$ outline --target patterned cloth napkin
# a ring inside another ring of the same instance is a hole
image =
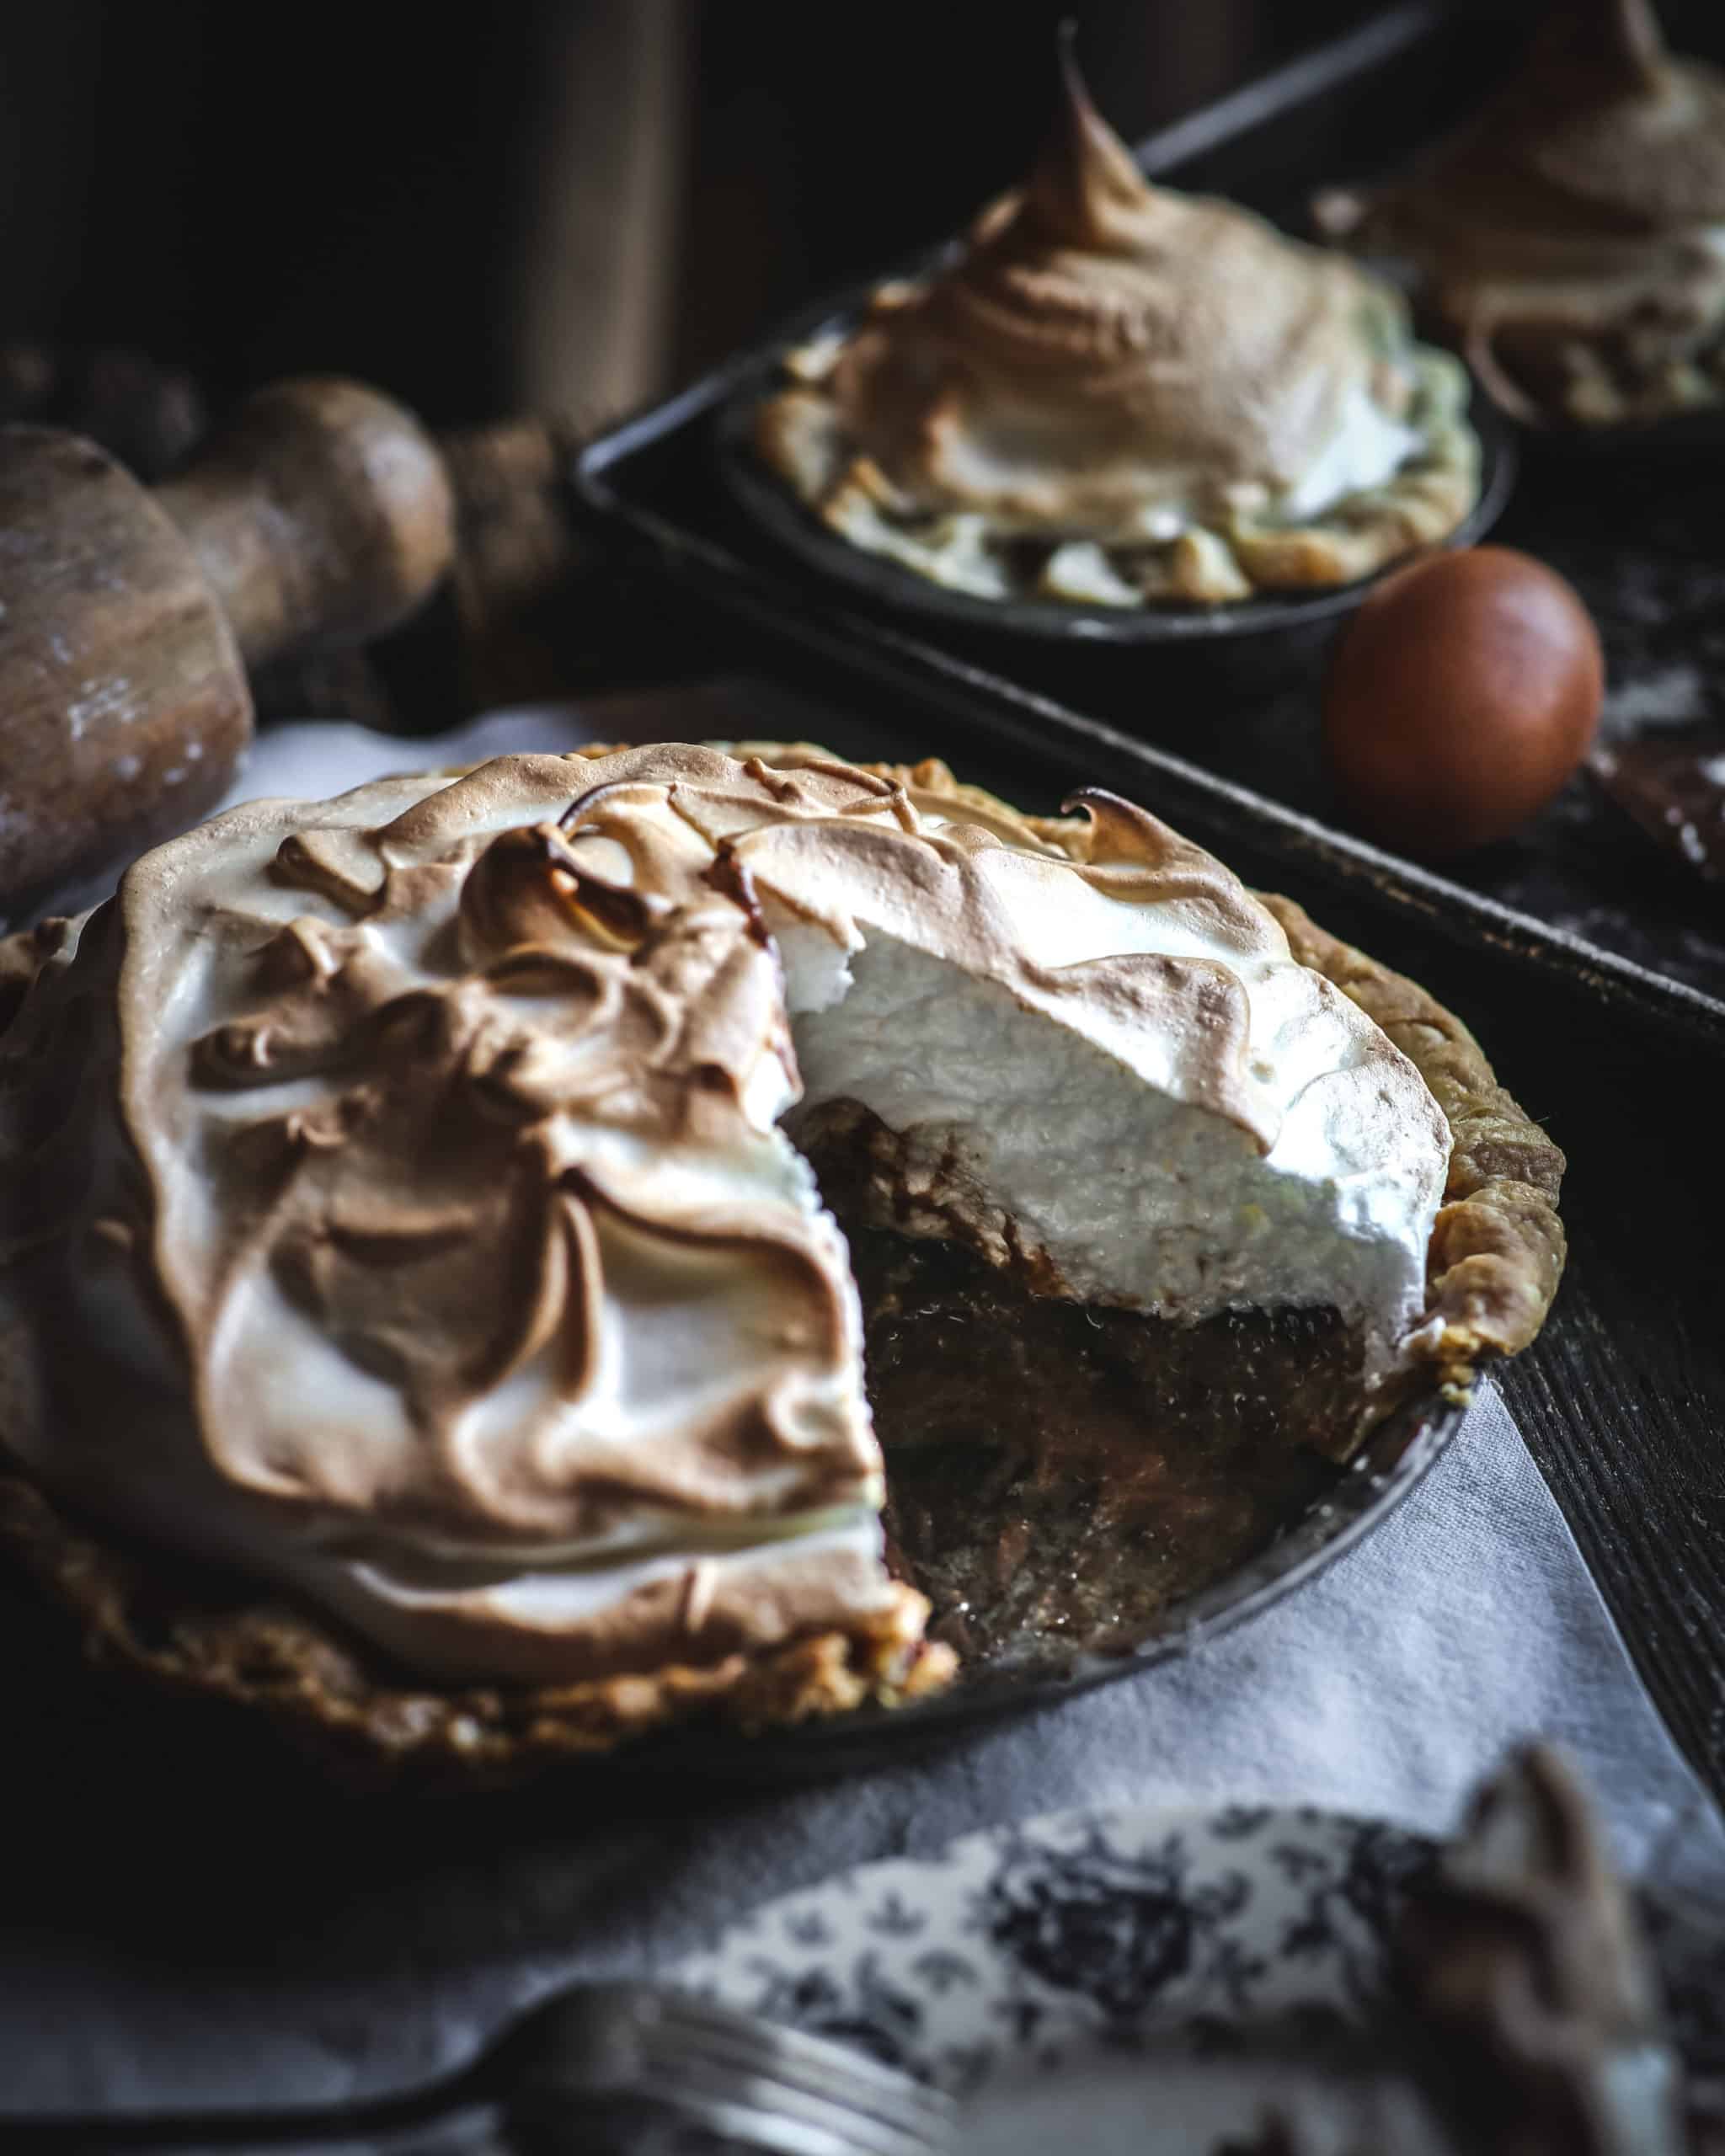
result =
[[[1442,1832],[1506,1748],[1535,1732],[1559,1739],[1580,1763],[1628,1869],[1709,1886],[1725,1883],[1725,1829],[1646,1694],[1558,1509],[1498,1397],[1488,1389],[1427,1481],[1373,1534],[1300,1592],[1182,1659],[902,1762],[812,1788],[752,1790],[706,1785],[569,1790],[494,1806],[356,1805],[220,1854],[234,1820],[202,1821],[193,1790],[178,1844],[139,1852],[126,1892],[88,1890],[69,1876],[55,1917],[0,1927],[0,2119],[6,2111],[334,2100],[406,2086],[465,2055],[478,2036],[553,1983],[582,1975],[663,1970],[749,1908],[840,1869],[886,1854],[929,1853],[970,1829],[1070,1807],[1234,1801],[1308,1802]],[[262,741],[236,795],[333,792],[378,774],[585,738],[569,715],[507,713],[424,745],[328,727],[283,728]]]

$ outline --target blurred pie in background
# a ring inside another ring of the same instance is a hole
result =
[[[1420,306],[1463,354],[1498,405],[1523,421],[1594,430],[1655,420],[1725,400],[1725,72],[1668,52],[1648,0],[1594,0],[1554,8],[1517,73],[1473,120],[1405,179],[1375,195],[1335,194],[1319,204],[1320,222],[1367,249],[1398,257],[1412,270]]]

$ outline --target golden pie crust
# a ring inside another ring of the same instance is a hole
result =
[[[1260,894],[1284,929],[1295,957],[1335,983],[1417,1066],[1451,1127],[1452,1149],[1444,1204],[1435,1219],[1428,1258],[1428,1312],[1443,1323],[1431,1354],[1446,1385],[1465,1388],[1478,1361],[1517,1353],[1532,1342],[1549,1311],[1562,1275],[1567,1246],[1557,1204],[1566,1164],[1562,1152],[1497,1081],[1488,1059],[1466,1027],[1417,984],[1323,931],[1294,901]]]
[[[601,1753],[668,1726],[702,1718],[752,1731],[925,1697],[948,1683],[957,1665],[950,1648],[921,1637],[929,1605],[904,1584],[877,1620],[852,1632],[815,1634],[702,1668],[679,1666],[560,1686],[438,1688],[408,1676],[317,1611],[98,1531],[62,1513],[21,1472],[0,1470],[0,1550],[67,1620],[89,1663],[146,1680],[163,1690],[267,1717],[293,1743],[350,1784],[469,1788],[515,1780],[561,1759]],[[1445,1198],[1430,1241],[1429,1311],[1440,1321],[1429,1351],[1432,1380],[1461,1397],[1481,1360],[1518,1352],[1538,1332],[1559,1283],[1566,1242],[1556,1206],[1564,1156],[1501,1086],[1472,1034],[1420,986],[1326,933],[1290,899],[1266,897],[1296,957],[1336,983],[1418,1066],[1450,1124],[1454,1144]],[[870,764],[863,768],[1025,825],[1045,841],[1081,857],[1088,826],[1071,819],[1026,817],[930,760],[913,766]],[[21,981],[54,939],[31,930],[0,942],[0,982]],[[737,744],[738,751],[789,753],[785,744]]]
[[[125,1671],[169,1691],[268,1715],[290,1742],[355,1786],[404,1782],[425,1789],[510,1783],[557,1762],[605,1751],[671,1724],[706,1716],[746,1730],[793,1724],[873,1703],[890,1706],[940,1689],[956,1667],[951,1649],[921,1638],[929,1605],[907,1586],[868,1631],[814,1634],[702,1668],[677,1666],[562,1686],[436,1688],[393,1670],[382,1657],[313,1610],[196,1571],[190,1564],[100,1535],[62,1513],[21,1473],[0,1473],[0,1547],[78,1628],[86,1659],[103,1669]]]
[[[1001,581],[995,602],[1052,600],[1131,610],[1170,604],[1220,606],[1266,594],[1318,591],[1365,579],[1422,548],[1447,541],[1477,505],[1481,488],[1479,440],[1468,423],[1466,373],[1447,353],[1414,347],[1415,424],[1422,444],[1396,472],[1375,486],[1360,488],[1299,522],[1282,523],[1243,510],[1214,525],[1195,525],[1169,542],[1097,544],[1091,551],[1107,568],[1108,594],[1060,578],[1052,564],[1030,576],[1017,574],[1009,536],[979,535],[977,515],[927,515],[902,497],[875,460],[848,442],[825,387],[807,379],[814,347],[787,355],[788,382],[760,406],[753,441],[758,456],[828,530],[845,542],[938,585],[974,593],[966,574],[980,555]]]

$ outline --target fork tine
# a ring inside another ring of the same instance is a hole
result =
[[[839,2096],[866,2113],[909,2132],[948,2132],[957,2114],[952,2100],[943,2093],[926,2088],[903,2073],[829,2038],[744,2015],[692,1995],[666,1997],[662,2025],[704,2053],[793,2080],[819,2094]]]
[[[494,2057],[515,2106],[558,2114],[569,2098],[633,2093],[677,2105],[712,2125],[715,2105],[740,2121],[746,2112],[759,2144],[812,2156],[936,2156],[950,2147],[955,2112],[949,2099],[830,2040],[789,2029],[690,1994],[628,1983],[571,1988],[551,1996],[521,2020]],[[761,2138],[775,2117],[783,2121],[784,2140]]]
[[[496,2059],[509,2078],[523,2072],[536,2083],[577,2076],[591,2086],[595,2074],[612,2072],[626,2079],[649,2033],[657,2029],[706,2049],[721,2048],[739,2063],[805,2078],[824,2088],[841,2083],[858,2104],[920,2127],[932,2121],[944,2126],[955,2114],[949,2097],[833,2038],[807,2032],[700,1996],[638,1983],[575,1986],[551,1993],[518,2020],[497,2048]]]
[[[949,2100],[905,2073],[833,2037],[721,2004],[694,1993],[668,1990],[661,1994],[664,2020],[695,2035],[708,2031],[742,2034],[750,2037],[768,2035],[774,2044],[790,2055],[804,2057],[815,2068],[841,2062],[847,2073],[859,2082],[869,2084],[888,2095],[907,2094],[949,2109]]]
[[[721,2110],[735,2118],[749,2113],[783,2130],[782,2137],[766,2145],[785,2148],[797,2156],[939,2156],[949,2147],[950,2135],[905,2131],[857,2111],[848,2104],[748,2068],[699,2056],[676,2045],[651,2046],[648,2051],[653,2074],[647,2089],[663,2100],[702,2111],[712,2118]]]
[[[654,2072],[686,2068],[692,2073],[736,2076],[782,2093],[787,2102],[794,2098],[841,2107],[854,2122],[849,2130],[868,2143],[899,2151],[909,2142],[920,2148],[946,2146],[954,2120],[950,2110],[932,2106],[921,2110],[908,2108],[885,2116],[871,2100],[858,2100],[856,2089],[841,2078],[787,2073],[773,2061],[678,2041],[676,2048],[654,2052]]]
[[[889,2108],[868,2091],[862,2091],[839,2075],[818,2075],[802,2071],[788,2071],[775,2062],[722,2047],[681,2043],[661,2056],[687,2061],[704,2072],[734,2073],[817,2101],[841,2105],[858,2121],[858,2128],[898,2143],[909,2139],[921,2144],[939,2143],[948,2135],[953,2121],[952,2113],[937,2106]]]

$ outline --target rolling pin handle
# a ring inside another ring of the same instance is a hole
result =
[[[187,472],[156,489],[156,498],[185,536],[222,604],[249,667],[366,641],[387,631],[417,607],[447,573],[455,555],[455,510],[443,457],[411,413],[380,392],[339,378],[307,377],[276,383],[248,398]]]

